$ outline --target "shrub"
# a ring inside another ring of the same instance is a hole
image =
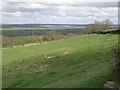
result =
[[[114,72],[115,76],[116,79],[119,85],[120,81],[120,47],[119,49],[118,45],[115,45],[112,49],[112,55],[116,60],[116,66],[114,71],[116,72]],[[117,86],[120,87],[120,85]]]

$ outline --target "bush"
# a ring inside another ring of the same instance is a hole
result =
[[[119,59],[120,57],[120,50],[118,46],[119,45],[115,45],[112,49],[112,56],[117,59]],[[119,60],[119,62],[120,62],[120,61]]]
[[[56,32],[57,31],[50,31],[46,32],[42,37],[44,42],[45,41],[49,41],[58,40],[63,38],[63,34],[62,36],[61,34]]]
[[[119,84],[120,82],[120,50],[118,46],[119,45],[115,45],[112,49],[112,55],[116,60],[116,66],[114,72],[115,70],[114,74],[116,79],[118,83]],[[120,86],[117,86],[119,87],[120,87]]]
[[[2,47],[10,47],[19,45],[23,45],[33,43],[41,43],[42,41],[42,37],[40,36],[31,36],[21,37],[23,36],[19,37],[10,37],[2,36]]]

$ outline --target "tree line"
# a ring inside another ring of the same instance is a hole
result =
[[[102,31],[104,31],[110,28],[108,27],[113,24],[110,19],[107,19],[101,22],[99,21],[94,21],[94,23],[92,24],[88,24],[85,29],[84,32],[85,33],[87,34],[98,33]]]

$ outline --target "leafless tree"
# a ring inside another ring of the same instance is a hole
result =
[[[94,21],[94,24],[88,24],[85,29],[85,33],[91,34],[89,33],[97,32],[108,29],[109,26],[112,25],[112,21],[111,23],[110,19],[107,19],[101,22],[97,21]]]

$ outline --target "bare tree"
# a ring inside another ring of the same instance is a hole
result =
[[[111,20],[109,19],[107,19],[102,22],[104,25],[108,25],[108,26],[113,24]]]
[[[101,22],[100,22],[96,20],[95,22],[94,20],[94,24],[101,24]]]
[[[113,24],[111,20],[109,19],[107,19],[102,22],[103,24],[104,30],[109,28],[109,26]]]
[[[92,33],[97,32],[108,29],[109,26],[112,25],[112,21],[111,23],[110,19],[107,19],[101,22],[97,21],[94,21],[94,24],[88,24],[86,27],[84,32],[89,34]]]

